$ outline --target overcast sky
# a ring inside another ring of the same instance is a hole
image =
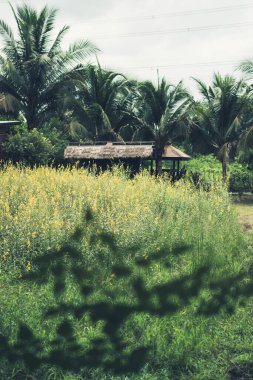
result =
[[[131,78],[157,80],[157,67],[160,77],[164,76],[168,81],[175,83],[183,79],[186,85],[196,94],[195,85],[191,77],[197,77],[209,83],[214,71],[233,74],[236,66],[242,59],[253,58],[253,0],[91,0],[57,0],[53,1],[29,0],[28,4],[39,9],[46,4],[58,8],[57,27],[59,28],[65,24],[70,25],[71,28],[65,39],[65,46],[77,39],[89,39],[100,49],[99,60],[102,66],[122,72]],[[0,0],[0,17],[14,27],[13,19],[7,0]],[[18,1],[12,1],[12,5],[23,3]],[[237,76],[242,75],[237,72]]]

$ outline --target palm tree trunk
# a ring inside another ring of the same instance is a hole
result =
[[[156,176],[162,175],[162,157],[164,150],[164,145],[160,143],[156,143],[155,146],[155,158],[156,170],[155,172]]]
[[[227,163],[226,159],[223,159],[222,162],[222,173],[223,181],[226,182],[227,176]]]
[[[227,178],[227,168],[229,160],[230,143],[225,143],[223,147],[222,162],[222,173],[223,181],[226,182]]]
[[[35,129],[37,125],[36,124],[32,119],[32,121],[28,120],[30,121],[27,121],[27,129],[30,131],[34,129],[34,127]]]
[[[156,176],[162,175],[162,156],[157,156],[155,161],[156,163]]]
[[[36,117],[35,117],[33,112],[32,111],[25,115],[26,117],[27,127],[29,131],[30,131],[38,126],[36,121]]]

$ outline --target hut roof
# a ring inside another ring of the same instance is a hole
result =
[[[0,128],[3,127],[8,127],[14,125],[18,125],[22,123],[19,121],[12,121],[6,120],[8,121],[0,121]]]
[[[162,156],[165,159],[173,159],[188,160],[191,158],[190,156],[176,148],[172,145],[166,145],[164,149],[164,152]]]
[[[153,150],[153,145],[121,145],[110,143],[105,144],[107,145],[91,145],[69,146],[65,148],[64,155],[65,158],[90,159],[109,159],[132,158],[148,158],[152,156]]]
[[[116,143],[108,142],[101,145],[93,145],[89,144],[79,145],[70,145],[65,148],[64,154],[64,158],[85,159],[97,160],[100,159],[119,159],[136,158],[149,159],[154,158],[154,145],[151,143]],[[171,145],[167,145],[164,150],[163,159],[172,159],[187,160],[191,158],[189,156],[178,149]]]

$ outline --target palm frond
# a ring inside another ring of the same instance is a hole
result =
[[[51,58],[58,52],[60,48],[60,44],[62,43],[63,38],[67,32],[68,30],[69,32],[69,26],[65,25],[58,33],[57,36],[54,41],[52,45],[49,49],[48,56]]]
[[[1,94],[0,92],[0,110],[7,114],[15,114],[17,115],[20,108],[20,105],[16,97],[10,94]]]
[[[63,56],[63,61],[66,62],[79,62],[91,55],[99,51],[99,50],[94,44],[87,40],[81,40],[71,44],[69,48]]]
[[[68,130],[71,136],[78,141],[81,139],[85,140],[92,141],[92,137],[87,128],[76,120],[74,119],[73,119],[68,126],[69,127]]]
[[[246,129],[246,130],[242,135],[239,142],[239,147],[238,145],[239,150],[245,151],[253,148],[253,126],[251,126]]]
[[[249,79],[249,77],[251,78],[253,74],[253,59],[249,59],[242,61],[238,67],[238,68],[246,74]]]

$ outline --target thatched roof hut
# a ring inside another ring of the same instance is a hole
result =
[[[145,159],[150,160],[154,159],[155,155],[155,149],[154,144],[142,143],[116,143],[108,142],[102,145],[93,145],[89,144],[79,145],[70,145],[65,148],[64,154],[64,158],[82,159],[89,160],[94,160],[137,159]],[[188,160],[191,158],[188,155],[171,145],[166,145],[164,151],[162,158],[166,160]]]
[[[141,166],[141,162],[148,160],[150,163],[150,169],[151,173],[154,173],[153,167],[153,163],[156,159],[155,145],[151,142],[136,142],[132,143],[104,142],[106,143],[88,144],[72,144],[65,148],[64,154],[64,158],[69,159],[77,159],[84,163],[84,164],[89,162],[96,163],[100,168],[105,169],[113,163],[121,162],[124,165],[129,167],[134,174],[139,171]],[[191,158],[188,155],[171,145],[166,145],[162,156],[162,160],[171,161],[171,165],[167,164],[166,167],[162,171],[168,173],[174,180],[179,179],[182,175],[184,170],[180,170],[180,162]]]

